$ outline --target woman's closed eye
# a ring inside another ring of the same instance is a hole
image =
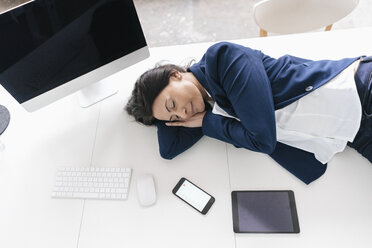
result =
[[[166,101],[165,106],[165,107],[168,112],[172,112],[170,110],[176,109],[175,108],[175,103],[172,99],[171,101]],[[168,104],[166,103],[171,102]]]
[[[167,102],[166,105],[165,105],[168,112],[172,112],[169,110],[174,110],[176,106],[175,107],[175,103],[172,99],[170,102],[170,105],[167,106]],[[179,121],[180,119],[181,118],[177,115],[171,115],[170,119],[168,120],[171,121]]]

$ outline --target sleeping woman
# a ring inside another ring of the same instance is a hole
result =
[[[302,181],[308,184],[318,178],[325,172],[327,164],[335,154],[343,151],[347,145],[355,149],[372,163],[372,57],[363,56],[336,60],[324,60],[314,61],[287,55],[275,59],[257,50],[227,42],[221,42],[210,47],[199,62],[185,68],[171,64],[158,66],[142,74],[136,82],[130,99],[126,106],[126,111],[137,121],[146,125],[156,125],[158,129],[158,138],[160,154],[164,159],[172,159],[193,145],[204,135],[229,143],[237,147],[267,154]]]

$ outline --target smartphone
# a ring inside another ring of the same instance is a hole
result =
[[[185,178],[181,178],[177,184],[172,191],[176,196],[201,213],[201,214],[205,215],[209,210],[214,202],[215,202],[215,198],[194,184]]]

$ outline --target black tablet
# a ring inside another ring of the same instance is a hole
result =
[[[298,233],[300,232],[298,219],[294,195],[294,192],[290,190],[277,190],[273,191],[232,191],[232,198],[233,221],[234,233]]]

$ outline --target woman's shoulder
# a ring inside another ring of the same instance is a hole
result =
[[[253,56],[257,56],[262,53],[261,52],[257,50],[239,44],[223,41],[224,42],[219,42],[209,47],[206,53],[206,57],[208,61],[208,59],[214,60],[219,59],[225,60],[224,61],[233,59],[242,55]]]
[[[252,50],[251,48],[238,44],[230,42],[224,41],[220,42],[218,42],[213,45],[209,47],[207,51],[218,51],[222,52],[232,50],[244,50],[249,49],[247,50]]]
[[[234,43],[226,41],[221,41],[219,42],[218,42],[211,46],[210,49],[217,49],[223,47],[237,47],[241,46],[241,45]]]

